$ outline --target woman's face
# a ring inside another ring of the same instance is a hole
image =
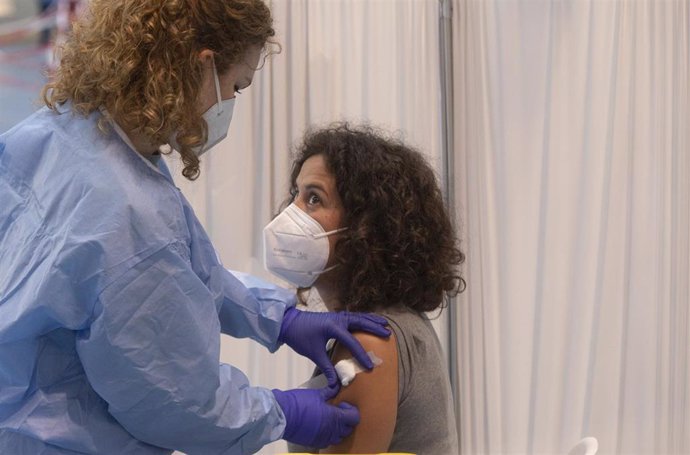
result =
[[[296,181],[296,187],[297,193],[294,197],[295,204],[319,223],[326,232],[341,228],[344,217],[344,210],[340,196],[337,190],[335,177],[328,169],[323,155],[314,155],[307,159],[303,164]],[[332,265],[334,248],[338,238],[339,234],[335,233],[328,236],[330,250],[327,266]]]
[[[242,61],[238,63],[230,65],[227,71],[218,75],[221,95],[222,100],[234,98],[251,84],[261,56],[262,48],[257,45],[250,48]],[[199,102],[200,113],[206,112],[211,106],[217,103],[217,97],[213,72],[213,52],[209,50],[203,50],[200,55],[204,66],[204,73]]]

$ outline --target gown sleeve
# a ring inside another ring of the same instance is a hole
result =
[[[280,438],[284,432],[285,418],[270,390],[251,386],[243,373],[230,365],[219,365],[220,337],[220,324],[217,305],[212,294],[220,290],[207,287],[174,248],[167,246],[143,259],[110,283],[100,294],[94,309],[93,322],[88,330],[82,332],[77,342],[77,349],[90,383],[98,394],[107,402],[110,414],[133,436],[152,445],[185,451],[190,454],[231,454],[254,453],[264,445]],[[227,271],[218,271],[229,288],[222,288],[229,296],[236,292],[248,300],[251,292],[238,288]],[[252,318],[246,317],[230,325],[239,325]],[[273,304],[268,311],[278,313],[280,309]],[[262,315],[254,323],[261,325]]]
[[[216,305],[222,333],[238,338],[250,338],[266,347],[271,353],[279,349],[278,337],[284,314],[287,308],[296,304],[295,292],[285,289],[244,273],[230,271],[224,268],[216,251],[188,201],[180,194],[190,239],[190,260],[192,269],[206,285]]]
[[[258,342],[264,346],[271,352],[275,352],[279,347],[278,337],[284,314],[287,308],[296,304],[295,292],[280,287],[244,273],[228,270],[219,265],[213,269],[208,285],[216,302],[220,302],[218,315],[220,320],[222,333],[238,338],[248,337]]]

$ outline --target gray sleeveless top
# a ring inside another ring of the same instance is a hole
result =
[[[396,423],[391,443],[388,452],[406,452],[421,455],[452,455],[459,454],[457,430],[451,389],[445,359],[439,341],[433,328],[426,315],[404,308],[390,308],[378,313],[387,318],[397,339],[398,357],[398,406]],[[317,452],[317,450],[288,444],[290,452]]]

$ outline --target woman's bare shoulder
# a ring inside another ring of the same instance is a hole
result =
[[[357,407],[360,413],[360,422],[351,435],[340,444],[321,451],[321,453],[378,453],[387,451],[391,441],[397,416],[398,386],[398,356],[395,335],[391,334],[389,338],[382,338],[366,333],[357,332],[353,335],[360,343],[365,351],[374,353],[383,362],[372,370],[358,373],[350,384],[341,388],[333,403],[347,402]],[[335,351],[333,360],[334,364],[341,360],[352,358],[352,354],[343,345],[337,345]]]

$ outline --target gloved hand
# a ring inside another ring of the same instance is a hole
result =
[[[327,378],[329,387],[334,388],[338,383],[338,378],[334,367],[326,352],[326,344],[329,339],[333,338],[346,347],[354,356],[361,365],[368,369],[373,368],[373,363],[361,345],[350,332],[352,330],[369,332],[380,337],[390,337],[390,331],[386,328],[387,322],[385,318],[371,314],[343,312],[332,313],[328,312],[311,312],[298,310],[290,306],[286,311],[282,322],[278,341],[287,344],[296,352],[311,359]]]
[[[339,386],[334,388],[312,389],[296,389],[284,391],[274,389],[272,391],[286,418],[286,425],[283,439],[290,442],[306,446],[322,448],[339,443],[344,437],[348,436],[359,422],[359,413],[356,407],[344,402],[336,406],[325,403],[337,394]]]

